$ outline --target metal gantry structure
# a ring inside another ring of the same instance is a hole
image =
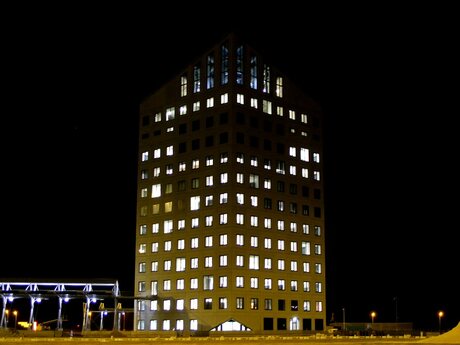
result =
[[[121,296],[118,281],[111,279],[101,279],[84,281],[64,280],[51,280],[47,281],[43,280],[28,281],[19,279],[4,280],[0,279],[0,295],[2,302],[0,328],[7,328],[8,318],[8,313],[7,306],[8,302],[12,303],[16,299],[25,298],[30,300],[29,326],[34,324],[34,307],[36,302],[40,302],[43,299],[49,299],[56,298],[58,302],[57,321],[56,330],[63,330],[62,307],[62,303],[74,299],[80,299],[84,300],[84,310],[82,330],[90,330],[90,303],[98,300],[113,299],[114,319],[113,330],[119,330],[119,320],[118,300]]]

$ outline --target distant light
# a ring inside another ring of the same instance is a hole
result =
[[[96,298],[92,298],[91,302],[92,300],[92,303],[96,303],[97,299]]]
[[[64,302],[69,302],[70,298],[69,297],[65,297],[64,300]]]
[[[10,302],[13,302],[14,298],[13,296],[9,296],[8,299]]]
[[[42,299],[41,298],[37,298],[36,301],[37,303],[41,303]]]

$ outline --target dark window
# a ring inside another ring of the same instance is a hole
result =
[[[212,136],[207,136],[205,139],[205,145],[206,147],[210,147],[214,145],[214,137]]]
[[[178,153],[185,153],[186,151],[186,142],[181,142],[180,144],[179,142],[178,149]]]
[[[263,126],[265,131],[270,132],[272,131],[272,127],[273,125],[271,121],[266,120],[265,119],[264,124]]]
[[[212,309],[212,299],[210,298],[206,298],[204,301],[204,309],[208,309],[206,310]]]
[[[309,188],[306,186],[302,186],[302,196],[307,198],[308,196],[309,198]]]
[[[264,198],[264,208],[267,209],[271,209],[272,207],[272,199],[268,198]]]
[[[280,124],[277,124],[276,127],[276,133],[279,135],[284,135],[284,125]]]
[[[303,323],[302,328],[304,330],[311,330],[312,324],[312,320],[307,318],[308,319],[303,319]]]
[[[196,150],[200,149],[200,139],[196,139],[192,140],[192,150]]]
[[[256,148],[260,147],[259,146],[259,141],[258,137],[252,136],[250,136],[250,146]]]
[[[226,132],[222,132],[224,133],[220,133],[219,138],[219,142],[220,144],[224,144],[228,142],[228,133]]]
[[[186,182],[185,180],[181,180],[179,181],[178,182],[178,191],[185,191],[186,189]]]
[[[319,207],[314,207],[314,217],[320,218],[321,216],[321,208]]]
[[[227,124],[228,122],[228,113],[221,113],[219,117],[219,120],[220,124]]]
[[[146,126],[150,124],[150,116],[143,116],[142,119],[142,126]]]
[[[161,131],[159,128],[157,131],[156,129],[153,133],[154,136],[158,136],[161,135]]]
[[[296,195],[297,193],[297,185],[295,184],[290,184],[289,188],[290,194],[292,194]]]
[[[200,129],[200,120],[196,120],[192,122],[192,131],[195,131]]]
[[[143,133],[142,135],[142,139],[146,139],[149,138],[149,133]]]
[[[236,142],[239,144],[244,144],[244,133],[238,132],[236,134]]]
[[[264,149],[267,150],[271,151],[272,149],[272,142],[270,140],[264,139]]]
[[[283,299],[279,299],[278,302],[278,310],[281,311],[285,310],[285,300]]]
[[[319,189],[314,189],[314,198],[319,200],[320,198],[321,200],[321,190]]]
[[[318,118],[319,117],[313,116],[313,120],[312,123],[314,127],[319,128],[320,126],[320,122]]]
[[[285,185],[284,181],[277,181],[277,191],[280,192],[284,192],[285,190]]]
[[[282,154],[284,154],[285,148],[284,144],[282,143],[277,143],[276,147],[277,153]]]
[[[297,203],[290,203],[290,212],[296,214],[297,212]]]
[[[257,117],[253,116],[251,117],[250,118],[250,126],[254,128],[258,128],[258,121]]]
[[[179,134],[185,134],[187,131],[187,124],[185,123],[181,124],[179,126]]]
[[[239,112],[236,115],[236,122],[237,124],[241,124],[244,125],[245,123],[245,115],[243,113]]]
[[[264,330],[273,330],[273,326],[274,326],[273,322],[273,318],[264,318]]]
[[[298,301],[296,300],[291,300],[291,311],[298,311]]]
[[[277,321],[277,329],[280,330],[285,330],[287,329],[286,318],[278,318]]]
[[[323,319],[315,319],[315,330],[318,331],[322,331],[324,328],[324,324]]]
[[[207,117],[206,120],[206,128],[209,128],[213,126],[214,124],[214,119],[211,115],[210,117]]]

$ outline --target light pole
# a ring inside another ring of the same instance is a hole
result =
[[[15,329],[17,329],[17,318],[18,312],[19,311],[15,310],[14,309],[13,314],[15,318],[14,330]]]
[[[346,330],[346,326],[345,315],[345,308],[342,308],[343,318],[343,330]]]
[[[5,323],[5,327],[8,328],[9,312],[9,310],[7,309],[5,310],[6,318]]]
[[[439,334],[441,334],[441,320],[444,315],[444,312],[443,311],[439,311],[438,313],[439,323]]]
[[[374,323],[374,319],[376,315],[376,312],[374,311],[372,311],[370,315],[371,316],[371,320],[372,324]]]

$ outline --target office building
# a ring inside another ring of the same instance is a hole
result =
[[[173,331],[194,334],[210,334],[229,331],[250,334],[302,334],[324,330],[326,314],[324,204],[322,150],[323,146],[321,109],[280,71],[238,36],[231,33],[194,61],[180,73],[142,102],[140,112],[135,280],[135,330],[140,331]]]

